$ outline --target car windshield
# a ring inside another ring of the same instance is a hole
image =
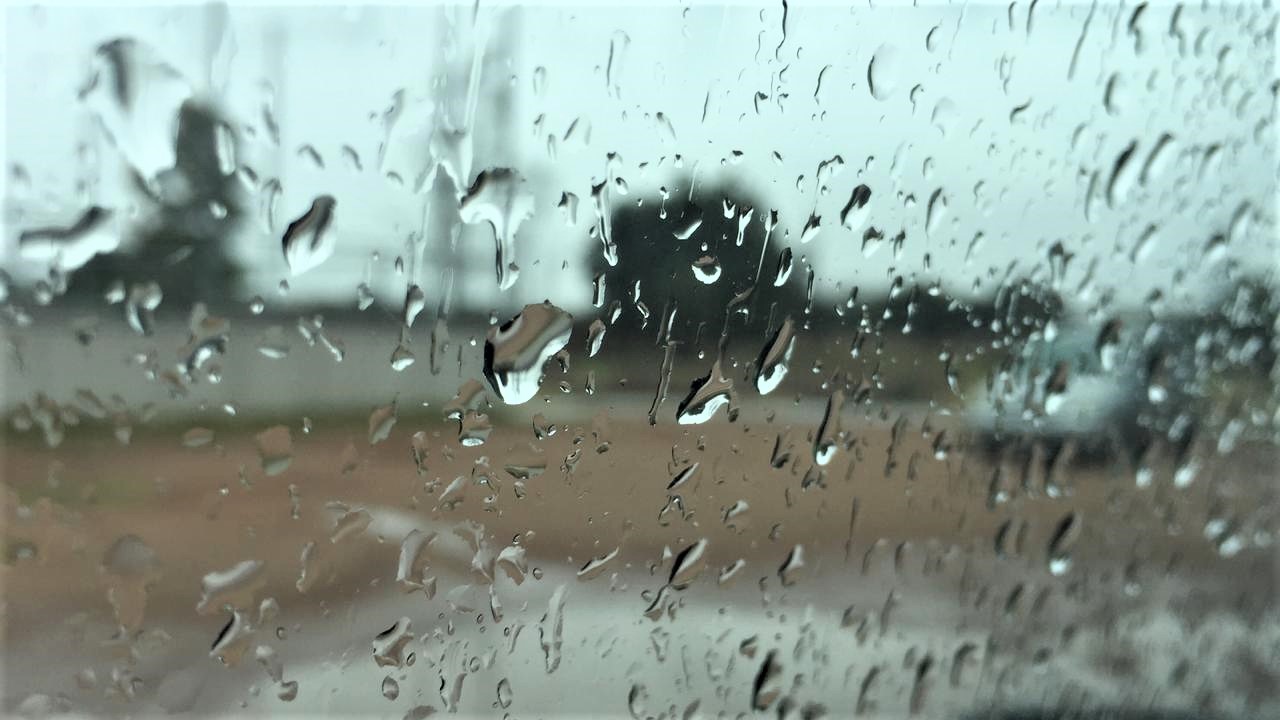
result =
[[[1277,11],[1272,2],[601,2],[13,2],[3,5],[3,240],[0,244],[0,641],[2,717],[269,717],[996,718],[1280,718],[1280,531],[1277,248]]]

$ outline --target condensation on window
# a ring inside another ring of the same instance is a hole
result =
[[[1257,718],[1280,715],[1280,528],[1276,198],[1277,12],[1265,3],[814,4],[778,3],[61,6],[4,9],[3,241],[0,250],[3,715],[472,716],[606,717]]]

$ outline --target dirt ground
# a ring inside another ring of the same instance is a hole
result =
[[[5,537],[10,559],[0,570],[3,585],[6,709],[33,692],[64,688],[96,712],[128,712],[115,691],[133,675],[114,675],[128,657],[139,656],[137,671],[159,683],[171,663],[203,683],[230,683],[245,676],[210,671],[209,649],[226,621],[223,612],[200,613],[201,578],[249,559],[265,562],[265,583],[254,596],[279,601],[281,628],[331,628],[334,615],[375,617],[343,625],[352,636],[309,651],[294,641],[289,667],[306,667],[348,647],[366,657],[368,640],[386,623],[384,601],[396,580],[400,542],[412,526],[440,533],[429,554],[431,572],[443,579],[436,595],[418,610],[440,619],[467,618],[455,591],[498,586],[492,557],[516,541],[526,548],[530,574],[569,579],[591,560],[611,556],[598,572],[577,578],[576,609],[631,629],[677,563],[676,554],[705,538],[705,566],[681,601],[749,617],[784,597],[822,611],[836,627],[885,622],[893,604],[901,640],[983,637],[1013,666],[1029,667],[1028,688],[1041,688],[1034,652],[1088,625],[1115,644],[1110,626],[1131,612],[1186,607],[1194,595],[1200,615],[1256,616],[1272,607],[1277,575],[1274,552],[1254,547],[1224,558],[1202,530],[1217,515],[1244,526],[1266,522],[1268,454],[1259,451],[1210,460],[1188,488],[1175,488],[1168,457],[1153,458],[1148,486],[1138,487],[1133,466],[1120,461],[1056,466],[982,454],[949,418],[871,413],[842,415],[840,448],[825,467],[814,463],[814,423],[791,423],[747,410],[734,424],[718,419],[702,425],[647,424],[642,414],[623,411],[560,425],[540,439],[529,421],[504,414],[482,446],[461,446],[456,421],[407,412],[375,443],[367,419],[314,419],[310,432],[289,428],[292,448],[263,458],[259,434],[275,425],[253,420],[215,429],[211,443],[189,448],[189,427],[139,427],[125,446],[101,425],[73,428],[58,448],[48,448],[32,433],[7,438],[3,460]],[[129,535],[141,538],[157,562],[123,580],[104,568],[112,544]],[[978,688],[951,688],[966,698],[1021,696],[1005,671],[983,670]],[[546,603],[506,597],[507,628],[537,621]],[[907,667],[880,692],[890,708],[908,705],[915,670]],[[882,631],[868,656],[886,668],[902,661]],[[203,697],[240,697],[260,675],[251,675]],[[1130,678],[1116,687],[1121,699],[1152,686]],[[578,675],[592,673],[586,647],[569,661]],[[1092,667],[1108,658],[1076,650],[1074,664]],[[91,689],[75,676],[83,667],[98,667]],[[1051,556],[1071,561],[1062,577],[1050,573]],[[722,569],[742,561],[733,581],[720,583]],[[609,708],[626,696],[625,687],[609,690]],[[798,545],[802,562],[781,570]],[[555,693],[540,707],[562,711]],[[1068,538],[1053,544],[1071,518]],[[580,712],[603,707],[584,699]],[[112,639],[123,624],[128,641]],[[350,676],[361,687],[379,682]],[[315,669],[305,682],[315,693]]]
[[[499,425],[481,446],[462,447],[454,421],[405,415],[374,445],[364,422],[318,420],[308,434],[293,426],[291,461],[281,473],[267,476],[253,436],[269,425],[216,430],[211,444],[184,448],[182,428],[142,428],[123,446],[104,428],[76,428],[59,448],[46,448],[30,435],[11,437],[4,450],[6,540],[12,560],[2,568],[5,645],[16,650],[73,626],[114,625],[103,563],[105,549],[125,534],[137,535],[155,552],[161,567],[138,603],[137,629],[204,623],[211,643],[223,619],[196,615],[203,576],[251,558],[265,562],[267,582],[259,597],[273,597],[300,615],[394,580],[403,529],[378,537],[377,526],[331,543],[338,516],[362,508],[397,511],[443,533],[474,523],[492,554],[516,540],[527,548],[530,568],[578,568],[617,549],[603,573],[647,568],[657,588],[671,569],[671,554],[706,538],[708,571],[698,582],[713,585],[717,569],[743,559],[743,579],[777,586],[780,568],[794,547],[802,544],[804,563],[795,586],[803,589],[806,575],[856,583],[870,576],[925,576],[944,563],[959,567],[958,598],[986,582],[1012,586],[1026,578],[1045,587],[1085,576],[1099,597],[1123,599],[1122,584],[1135,578],[1194,577],[1233,590],[1219,600],[1224,606],[1274,589],[1274,562],[1267,553],[1249,552],[1224,560],[1201,532],[1207,514],[1234,503],[1255,503],[1259,492],[1229,479],[1257,472],[1207,466],[1189,489],[1174,488],[1169,463],[1156,463],[1151,486],[1136,489],[1133,469],[1120,463],[1027,475],[1019,463],[994,464],[962,448],[963,436],[953,426],[942,444],[956,446],[939,458],[933,448],[945,421],[916,417],[895,429],[875,418],[843,422],[847,444],[824,469],[813,463],[813,426],[749,420],[678,426],[622,417],[574,423],[541,440],[524,423]],[[1069,578],[1054,578],[1048,571],[1051,539],[1072,515],[1080,523],[1065,548],[1073,564]],[[322,577],[302,594],[297,587],[308,542],[317,544]],[[546,465],[542,474],[519,481],[506,465]],[[424,432],[426,455],[415,459],[413,433]],[[694,462],[699,467],[670,492],[667,485]],[[726,519],[726,511],[741,501],[750,509]],[[992,503],[993,476],[1007,497]],[[1066,496],[1052,498],[1045,485],[1062,487]],[[467,559],[440,557],[432,562],[467,564]],[[776,444],[791,459],[774,463]]]

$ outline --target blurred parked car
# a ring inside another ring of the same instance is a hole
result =
[[[982,383],[965,394],[963,417],[975,445],[996,456],[1006,447],[1040,442],[1056,453],[1070,440],[1078,458],[1085,461],[1100,461],[1123,449],[1142,445],[1145,434],[1140,422],[1147,391],[1142,366],[1120,346],[1115,326],[1104,327],[1101,332],[1082,324],[1034,335],[1006,356],[1005,361]]]

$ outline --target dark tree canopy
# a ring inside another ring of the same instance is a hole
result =
[[[618,322],[618,332],[639,337],[655,338],[665,308],[674,298],[678,303],[671,337],[690,342],[703,324],[702,337],[717,337],[721,331],[729,304],[738,295],[753,288],[753,295],[744,304],[756,317],[767,316],[772,305],[777,302],[778,312],[800,316],[805,304],[804,272],[797,262],[789,280],[780,287],[773,286],[784,245],[779,233],[772,234],[762,255],[770,209],[767,202],[734,182],[698,180],[690,197],[688,178],[665,186],[668,198],[657,196],[616,198],[612,209],[610,228],[619,259],[616,267],[610,268],[599,259],[596,270],[607,274],[608,302],[622,301],[624,319]],[[637,281],[640,287],[639,300],[646,306],[650,316],[642,331],[639,312],[635,309],[632,294]],[[720,272],[715,282],[704,283],[697,275]],[[743,229],[741,246],[737,244],[740,223]]]

